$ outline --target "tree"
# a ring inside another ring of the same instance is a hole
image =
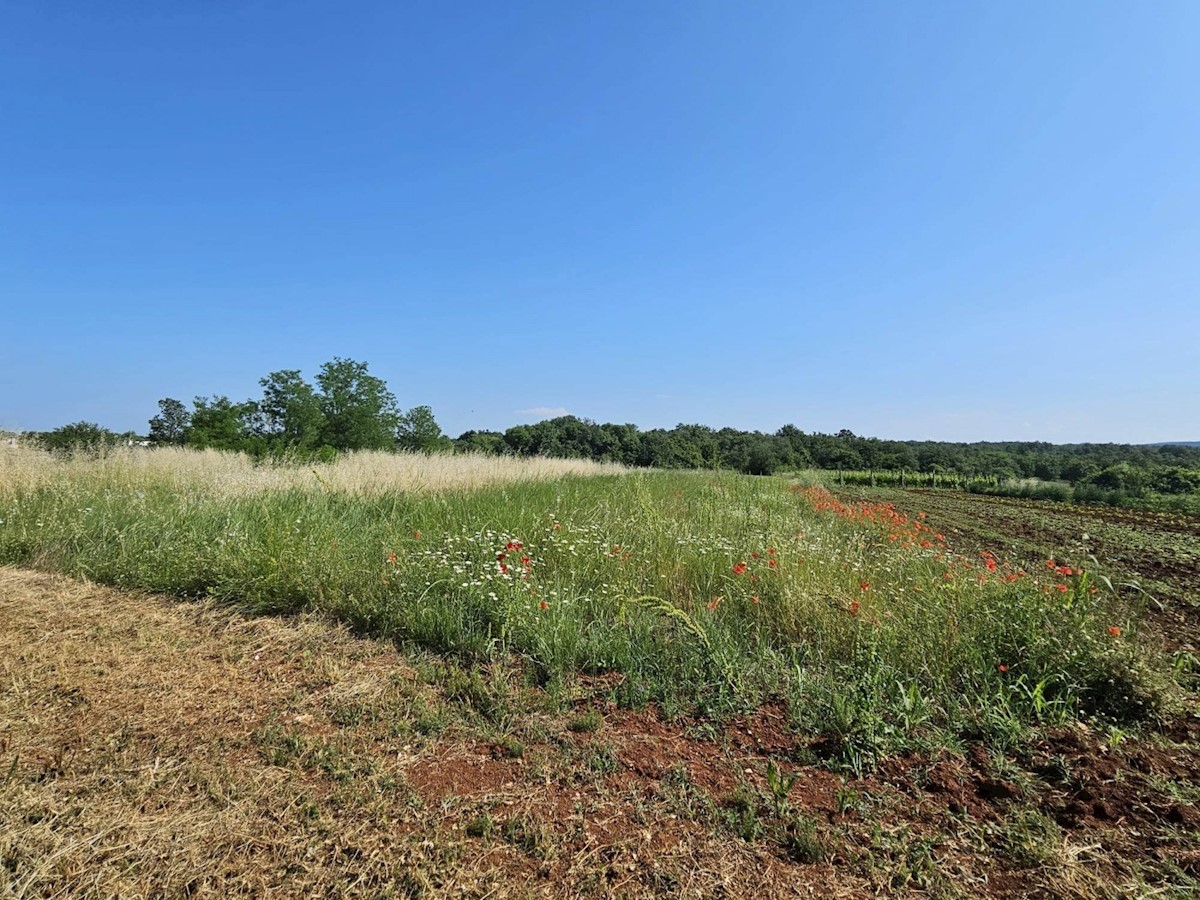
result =
[[[395,398],[388,389],[384,381],[368,373],[367,364],[351,360],[336,358],[331,362],[325,363],[316,378],[320,390],[319,402],[325,420],[321,430],[322,442],[340,450],[374,449],[385,450],[394,448],[400,417]]]
[[[283,370],[272,373],[259,381],[264,389],[263,400],[258,404],[261,426],[273,449],[313,449],[319,444],[326,421],[321,400],[311,385],[304,380],[298,370]]]
[[[187,430],[191,422],[191,416],[186,407],[182,402],[172,398],[165,398],[158,401],[160,413],[149,420],[150,429],[148,438],[157,445],[184,445]]]
[[[400,449],[419,452],[429,452],[448,449],[452,446],[451,441],[444,436],[434,417],[432,410],[428,405],[414,407],[399,417],[399,423],[396,433],[396,443]]]
[[[481,452],[491,454],[498,454],[505,453],[509,449],[505,443],[503,434],[499,432],[470,430],[459,436],[454,442],[455,446],[459,449],[468,452]]]
[[[36,439],[42,447],[53,452],[67,454],[75,452],[97,453],[104,448],[113,446],[118,440],[118,435],[94,423],[82,421],[59,427],[49,432],[40,433]]]
[[[209,448],[235,451],[252,452],[260,448],[255,446],[252,424],[258,412],[258,405],[253,401],[234,403],[226,396],[215,396],[210,399],[202,397],[195,397],[190,427],[187,431],[187,445],[202,449]]]

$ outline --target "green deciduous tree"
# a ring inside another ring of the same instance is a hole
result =
[[[325,420],[321,429],[322,442],[340,450],[376,449],[385,450],[394,448],[400,416],[394,397],[383,380],[369,374],[366,363],[336,358],[331,362],[325,363],[316,378],[320,391],[320,407]]]
[[[273,450],[291,449],[308,450],[319,446],[326,423],[321,399],[312,386],[302,378],[299,370],[282,370],[272,373],[259,381],[264,388],[263,399],[258,403],[260,426]]]
[[[448,449],[452,446],[452,442],[444,436],[429,406],[415,406],[400,417],[396,434],[397,446],[401,449],[422,452],[431,452]]]
[[[254,422],[258,412],[258,404],[253,401],[234,403],[226,396],[215,396],[211,398],[195,397],[190,426],[187,431],[187,445],[201,449],[210,448],[226,450],[253,452],[257,449],[254,437]]]
[[[120,436],[94,423],[83,421],[62,426],[49,432],[39,433],[36,438],[37,443],[46,449],[57,453],[88,452],[97,452],[118,442]]]
[[[191,416],[186,407],[181,401],[171,398],[165,398],[158,401],[160,413],[149,420],[149,439],[158,445],[184,445],[187,430],[191,422]]]

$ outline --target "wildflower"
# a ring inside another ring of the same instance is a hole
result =
[[[869,581],[865,580],[861,580],[859,583],[860,590],[867,591],[870,587]]]
[[[718,596],[712,599],[707,605],[707,609],[710,611],[715,611],[718,607],[722,601],[722,597]]]
[[[856,601],[852,601],[849,605],[848,611],[851,616],[856,616],[860,613],[861,606],[860,602]]]
[[[511,551],[520,550],[523,546],[520,541],[509,541],[505,546],[505,550]]]
[[[744,574],[747,570],[747,565],[743,560],[733,566],[732,570],[734,574],[739,575]]]
[[[767,548],[767,552],[768,556],[776,556],[776,549],[772,547]],[[798,533],[799,538],[803,536]]]
[[[540,609],[544,611],[549,609],[549,605],[546,600],[541,600],[539,604]]]
[[[752,559],[756,559],[756,560],[760,558],[760,556],[759,552],[755,551],[754,550],[751,554]]]
[[[394,553],[389,553],[386,559],[387,563],[392,565],[396,565],[398,561],[398,556]]]
[[[928,540],[922,540],[920,543],[920,547],[923,549],[928,549],[933,547],[933,543]]]
[[[528,568],[531,564],[531,558],[527,556],[524,556],[520,558],[521,565]]]
[[[1119,637],[1122,632],[1120,628],[1116,626],[1109,626],[1108,631],[1111,636],[1115,637]]]
[[[553,526],[553,530],[560,530],[562,527],[561,523],[557,522],[554,522],[552,528]]]
[[[1065,584],[1057,584],[1056,589],[1061,593],[1066,593],[1068,590],[1068,586]]]
[[[413,540],[422,540],[422,532],[419,530],[413,532]]]
[[[994,572],[997,570],[997,564],[994,558],[989,558],[985,560],[986,567],[989,571]]]
[[[760,605],[760,597],[757,595],[752,595],[750,599],[753,605]]]
[[[1008,670],[1008,666],[1002,663],[997,666],[998,671],[1005,674]]]
[[[775,559],[771,559],[767,562],[770,569],[776,569],[778,564]]]

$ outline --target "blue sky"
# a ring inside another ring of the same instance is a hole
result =
[[[782,2],[307,3],[303,2],[54,3],[13,1],[0,8],[0,428],[44,429],[82,419],[143,431],[161,396],[258,395],[258,378],[283,367],[314,372],[334,356],[365,360],[406,406],[430,404],[446,432],[505,427],[560,412],[654,428],[688,422],[772,431],[782,425],[896,438],[1145,441],[1200,438],[1200,4],[1189,2],[824,3]]]

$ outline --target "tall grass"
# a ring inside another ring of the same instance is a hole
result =
[[[169,447],[151,449],[123,448],[63,457],[32,448],[0,448],[0,497],[7,491],[45,484],[101,483],[133,487],[148,484],[216,496],[231,497],[283,490],[332,491],[355,495],[375,495],[469,489],[498,484],[548,480],[570,475],[613,474],[624,470],[617,464],[578,459],[520,458],[477,454],[427,454],[365,451],[341,455],[334,461],[297,464],[285,460],[254,460],[245,454]]]
[[[912,540],[916,519],[824,509],[814,488],[788,490],[783,480],[696,473],[629,473],[590,464],[464,458],[407,458],[365,453],[325,467],[256,467],[240,457],[183,451],[158,451],[92,460],[30,457],[0,463],[0,562],[54,569],[118,585],[217,598],[268,613],[320,609],[370,632],[473,660],[516,657],[537,680],[554,687],[581,672],[621,672],[617,695],[626,704],[658,702],[667,709],[720,713],[786,696],[797,726],[820,736],[837,759],[859,768],[896,747],[977,734],[1010,741],[1030,726],[1088,714],[1123,722],[1149,720],[1169,709],[1175,690],[1168,672],[1139,635],[1137,612],[1122,605],[1093,574],[1021,573],[950,553],[940,542]]]

